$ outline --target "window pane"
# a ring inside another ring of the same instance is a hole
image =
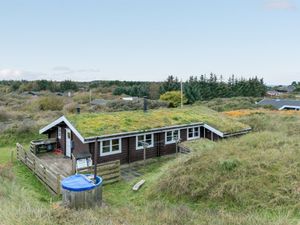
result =
[[[195,131],[194,135],[195,137],[199,136],[199,127],[195,127],[194,130]]]
[[[189,138],[193,137],[193,128],[189,128],[188,131],[188,137],[191,137]]]
[[[108,146],[103,146],[102,148],[102,152],[105,153],[111,152],[110,151],[110,147]]]
[[[152,139],[152,135],[151,134],[147,134],[146,136],[146,140],[151,139]]]
[[[177,134],[179,134],[178,130],[175,130],[173,134],[173,138],[174,140],[178,140],[179,135]]]
[[[172,131],[169,131],[166,133],[167,137],[171,137],[172,135]]]
[[[144,135],[140,135],[139,137],[138,135],[138,141],[141,142],[139,141],[144,141]]]
[[[172,136],[167,136],[167,142],[171,142],[172,140]]]
[[[148,140],[146,140],[146,143],[148,143],[148,145],[152,145],[152,139]]]
[[[119,139],[113,139],[112,141],[112,145],[119,145]]]
[[[119,145],[113,145],[112,147],[112,151],[119,151],[120,150]]]
[[[119,139],[113,139],[112,142],[112,151],[119,151],[120,148],[119,143]]]
[[[146,141],[145,139],[146,143],[148,143],[150,145],[152,145],[152,134],[147,134],[146,137]]]
[[[110,146],[110,141],[108,139],[107,141],[103,141],[102,143],[103,147],[106,146],[110,147],[108,146]]]

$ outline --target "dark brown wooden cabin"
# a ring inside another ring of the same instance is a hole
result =
[[[143,159],[143,147],[140,141],[144,141],[149,145],[146,152],[146,157],[149,158],[156,157],[176,153],[176,139],[180,138],[180,142],[184,141],[202,138],[207,138],[214,141],[231,136],[241,135],[248,132],[250,129],[247,129],[230,134],[224,134],[216,129],[206,124],[199,122],[200,123],[186,124],[176,126],[172,126],[153,129],[143,132],[139,131],[122,133],[107,135],[104,137],[96,137],[99,142],[98,157],[98,163],[101,163],[120,159],[121,163],[129,163]],[[94,154],[95,142],[96,138],[83,138],[76,128],[70,123],[66,117],[62,116],[62,117],[40,130],[40,134],[48,134],[48,138],[57,138],[58,146],[63,152],[66,157],[70,157],[82,154]]]

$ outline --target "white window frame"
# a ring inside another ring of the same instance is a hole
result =
[[[147,140],[146,139],[146,135],[151,135],[151,140],[152,144],[147,146],[147,148],[155,147],[154,146],[154,133],[146,133],[144,134],[136,135],[136,150],[140,150],[143,149],[143,146],[139,146],[138,143],[138,137],[140,136],[144,136],[144,140],[143,141]]]
[[[60,141],[61,140],[62,134],[62,129],[59,125],[58,127],[57,130],[58,128],[57,133],[57,137]]]
[[[118,154],[122,152],[122,143],[121,138],[114,138],[110,139],[105,139],[100,141],[100,156],[106,156],[111,155]],[[103,142],[105,141],[110,141],[110,150],[109,152],[105,152],[104,154],[103,149]],[[112,151],[112,141],[114,140],[118,140],[119,142],[119,150],[117,151]]]
[[[188,127],[187,130],[187,140],[191,140],[200,138],[200,126],[194,126],[192,127]],[[193,129],[193,137],[189,137],[189,129]],[[198,136],[195,136],[195,128],[198,128]]]
[[[180,129],[172,129],[174,130],[169,130],[165,131],[165,144],[172,144],[176,143],[176,140],[174,138],[174,132],[177,131],[178,131],[178,139],[180,139]],[[167,141],[167,132],[172,132],[172,140],[171,141]]]

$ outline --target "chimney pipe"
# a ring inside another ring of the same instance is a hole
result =
[[[80,114],[80,106],[77,106],[76,109],[77,114]]]
[[[147,96],[144,96],[143,99],[143,108],[144,112],[147,112],[148,105],[147,104]]]

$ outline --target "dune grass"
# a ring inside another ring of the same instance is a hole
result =
[[[185,143],[186,146],[192,149],[193,153],[187,157],[175,162],[168,167],[167,171],[163,176],[159,178],[157,186],[159,190],[151,195],[158,198],[162,196],[167,196],[174,199],[204,204],[236,211],[251,210],[268,210],[269,212],[286,211],[299,218],[300,200],[300,144],[299,140],[300,126],[300,115],[296,113],[293,115],[275,114],[271,113],[255,114],[240,118],[240,120],[250,125],[254,128],[254,132],[239,138],[230,139],[214,143],[204,140],[199,140]]]

